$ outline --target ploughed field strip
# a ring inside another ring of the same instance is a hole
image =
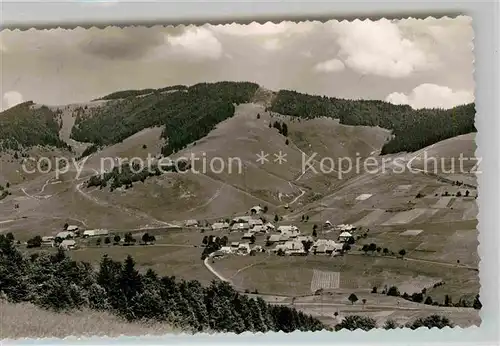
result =
[[[386,211],[382,209],[375,209],[361,219],[360,220],[353,222],[358,226],[369,226],[376,223],[381,218],[386,215]]]
[[[390,219],[382,224],[383,225],[404,224],[410,223],[411,222],[426,212],[426,209],[413,209],[411,210],[410,210],[398,213]]]
[[[401,233],[400,234],[400,235],[405,236],[415,236],[420,234],[423,230],[407,230]]]
[[[315,270],[314,269],[311,284],[311,292],[313,293],[320,289],[338,289],[340,286],[340,272],[331,272]]]

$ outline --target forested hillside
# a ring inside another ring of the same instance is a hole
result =
[[[294,309],[282,306],[271,306],[260,298],[254,299],[238,293],[227,283],[214,281],[206,288],[196,281],[178,281],[173,277],[159,277],[152,269],[141,275],[136,268],[134,260],[130,256],[122,263],[114,261],[104,255],[99,270],[95,271],[89,263],[73,261],[61,250],[55,254],[41,252],[25,257],[14,247],[13,240],[0,234],[0,291],[10,301],[15,303],[28,301],[45,308],[57,311],[66,311],[85,307],[90,309],[110,311],[131,321],[140,319],[163,321],[188,331],[211,331],[240,333],[246,331],[256,332],[277,331],[291,332],[295,330],[312,331],[327,329],[320,321]]]
[[[33,102],[29,101],[10,108],[0,113],[0,151],[8,149],[17,150],[38,145],[46,145],[64,148],[70,148],[59,137],[59,131],[61,127],[61,122],[60,113],[54,112],[47,107],[33,107]]]
[[[378,126],[393,131],[394,137],[382,148],[382,154],[394,153],[404,151],[414,151],[448,138],[476,131],[474,124],[475,112],[475,104],[470,104],[446,110],[438,109],[429,109],[415,110],[406,105],[395,105],[382,101],[360,100],[350,100],[308,95],[286,90],[280,90],[271,105],[270,110],[279,113],[307,119],[322,117],[339,118],[341,124],[349,125]]]
[[[93,186],[102,188],[107,187],[109,183],[111,192],[117,188],[125,186],[126,189],[131,188],[135,182],[139,181],[144,182],[147,178],[157,176],[167,172],[183,172],[190,168],[189,162],[184,160],[180,160],[170,163],[150,164],[150,167],[142,167],[137,164],[126,163],[118,167],[114,167],[111,171],[103,174],[97,174],[91,177],[86,183],[86,187],[93,187]]]
[[[164,126],[162,137],[168,141],[163,149],[163,155],[168,155],[183,148],[188,144],[197,140],[208,134],[218,123],[234,115],[234,104],[249,102],[259,85],[253,83],[239,82],[220,82],[211,84],[203,83],[194,85],[186,89],[181,86],[169,87],[150,92],[146,91],[139,91],[142,97],[120,98],[126,96],[135,96],[133,90],[109,95],[105,99],[114,99],[120,96],[119,100],[114,100],[101,107],[90,110],[88,114],[81,112],[77,116],[71,137],[77,141],[88,142],[100,145],[110,145],[120,142],[137,132],[145,128],[157,126]]]

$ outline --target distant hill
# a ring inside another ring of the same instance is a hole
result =
[[[475,104],[469,104],[446,110],[440,109],[427,109],[415,110],[407,105],[394,105],[383,101],[365,100],[350,100],[304,94],[289,90],[269,91],[252,82],[217,82],[213,83],[201,83],[191,86],[177,85],[156,89],[131,90],[119,91],[100,98],[103,103],[96,107],[81,107],[74,110],[75,123],[71,132],[71,139],[79,142],[92,143],[98,146],[106,146],[118,143],[138,132],[151,127],[164,127],[162,137],[166,142],[161,153],[167,156],[206,136],[217,124],[233,116],[237,104],[253,102],[263,104],[269,111],[303,119],[310,119],[323,117],[339,119],[340,123],[345,125],[379,127],[392,131],[392,137],[382,146],[381,155],[405,151],[412,152],[446,139],[476,131],[474,124]],[[0,113],[0,148],[17,150],[21,147],[42,146],[67,147],[58,135],[62,125],[60,110],[36,105],[29,101]]]
[[[477,131],[474,126],[475,112],[475,107],[473,103],[445,110],[441,109],[427,109],[415,110],[407,105],[394,105],[383,101],[361,100],[349,100],[303,94],[294,91],[280,90],[270,106],[271,111],[307,119],[322,117],[338,118],[341,124],[350,125],[377,126],[393,131],[393,137],[382,149],[381,154],[395,153],[404,151],[412,152],[433,144],[445,139]]]
[[[110,145],[118,143],[132,135],[146,128],[164,126],[163,138],[168,139],[163,151],[163,155],[169,155],[182,149],[188,144],[205,136],[220,122],[234,115],[234,104],[247,103],[252,98],[259,86],[253,83],[220,82],[211,84],[203,83],[194,85],[186,89],[179,89],[165,88],[152,91],[126,91],[105,96],[104,99],[114,99],[102,107],[93,109],[88,115],[85,111],[77,116],[71,136],[74,140],[82,142],[90,142],[101,145]],[[143,95],[142,97],[133,97],[116,99],[117,97]],[[179,90],[175,92],[168,92],[172,90]]]
[[[35,105],[32,101],[28,101],[10,108],[0,113],[0,151],[5,150],[20,150],[20,149],[39,145],[46,146],[52,146],[62,148],[68,148],[67,144],[59,138],[59,131],[61,127],[61,120],[60,113],[52,111],[48,107]]]

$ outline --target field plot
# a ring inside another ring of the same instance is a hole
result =
[[[209,284],[214,278],[212,274],[206,269],[200,258],[201,254],[201,249],[192,247],[150,245],[146,246],[115,246],[95,248],[82,248],[77,250],[69,251],[69,255],[75,260],[90,262],[97,266],[104,254],[117,261],[123,261],[129,254],[133,257],[137,264],[138,268],[144,271],[150,268],[154,270],[161,276],[175,276],[180,279],[191,280],[195,279],[204,284]]]
[[[474,204],[465,210],[462,217],[463,220],[473,220],[477,219],[478,213],[478,206],[475,202]]]
[[[447,262],[473,266],[477,266],[479,260],[477,252],[478,241],[477,239],[478,233],[476,229],[465,230],[446,231],[446,240],[443,242],[443,235],[428,234],[425,239],[411,254],[412,257],[433,260],[443,261]]]
[[[230,257],[224,258],[212,264],[216,271],[228,278],[240,289],[256,290],[260,293],[294,296],[306,295],[311,294],[312,281],[320,282],[322,277],[332,285],[337,279],[331,276],[326,280],[327,275],[318,274],[318,272],[339,272],[338,289],[343,290],[349,289],[358,292],[369,292],[374,286],[381,287],[393,285],[404,287],[407,291],[420,290],[425,286],[429,289],[434,282],[442,281],[446,282],[436,294],[436,298],[444,299],[444,294],[452,294],[457,300],[462,294],[477,292],[478,287],[477,272],[461,267],[450,265],[444,266],[431,262],[423,262],[399,259],[381,256],[349,255],[341,257],[315,256],[300,257],[288,256],[282,257],[276,256],[259,255],[248,257]],[[419,246],[417,241],[414,247]]]
[[[438,202],[431,207],[435,208],[446,208],[450,206],[453,203],[454,197],[441,197],[438,201]]]
[[[311,292],[313,293],[320,289],[335,289],[339,288],[340,282],[340,272],[326,272],[317,270],[313,270],[313,277],[311,283]]]
[[[413,185],[411,184],[403,184],[401,185],[397,185],[393,191],[393,195],[396,196],[402,196],[409,195],[411,190],[412,190]]]
[[[417,209],[414,209],[398,213],[382,224],[383,225],[389,225],[406,224],[410,223],[417,218],[426,212],[426,209],[422,209],[421,208]]]
[[[363,194],[359,195],[357,198],[356,196],[356,200],[361,201],[363,201],[368,199],[373,195],[371,194]]]
[[[415,236],[421,233],[424,230],[415,230],[409,229],[411,230],[407,230],[401,233],[400,234],[400,235],[405,236]]]
[[[404,185],[398,185],[397,189],[401,191],[405,191],[409,190],[412,186],[411,184],[408,184]]]
[[[354,224],[360,226],[366,226],[375,225],[379,224],[387,219],[386,211],[381,209],[377,209],[372,211],[367,215],[360,219],[356,221],[354,221]]]
[[[438,211],[431,217],[427,220],[424,221],[428,222],[443,223],[450,222],[465,221],[463,222],[470,221],[474,221],[477,219],[474,217],[468,218],[467,216],[464,221],[464,215],[467,215],[466,211],[462,209],[448,208],[444,208],[442,209],[433,209]]]
[[[436,283],[440,281],[440,280],[436,278],[432,278],[420,275],[416,277],[411,278],[401,283],[399,283],[398,288],[401,293],[409,293],[407,294],[420,293],[424,288],[426,289],[433,286]]]

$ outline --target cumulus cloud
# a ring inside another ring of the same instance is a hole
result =
[[[275,38],[271,38],[273,39],[268,39],[263,42],[262,44],[263,48],[269,51],[272,51],[280,49],[282,46],[282,45],[279,39]]]
[[[300,23],[284,21],[279,23],[267,22],[262,24],[255,22],[248,24],[238,24],[212,25],[208,27],[215,31],[224,34],[238,36],[268,36],[284,34],[290,34],[305,33],[311,31],[314,26],[314,22],[298,22]]]
[[[223,52],[222,46],[220,42],[211,31],[203,27],[192,27],[186,29],[181,35],[173,36],[166,36],[166,40],[174,50],[179,53],[186,53],[196,58],[200,58],[217,59],[221,57]]]
[[[407,94],[395,92],[390,94],[386,97],[386,101],[395,104],[406,104],[415,109],[428,108],[441,108],[448,109],[460,105],[466,104],[474,101],[474,96],[472,92],[461,90],[454,91],[448,87],[438,85],[425,83],[427,84],[422,84],[413,89],[411,93]]]
[[[23,98],[22,94],[16,91],[8,91],[3,95],[2,110],[4,110],[12,107],[23,102]]]
[[[130,27],[126,28],[114,27],[109,27],[105,29],[89,29],[80,39],[78,43],[81,50],[86,53],[105,59],[138,59],[144,56],[150,51],[159,45],[164,44],[163,34],[159,31],[143,27]]]
[[[393,78],[399,78],[406,77],[418,70],[429,68],[430,61],[425,52],[418,47],[415,43],[408,39],[403,37],[401,32],[397,24],[385,19],[375,21],[359,21],[334,23],[333,27],[338,36],[338,43],[340,47],[340,56],[343,56],[345,62],[348,67],[362,74],[370,74]]]
[[[208,25],[206,27],[218,35],[224,35],[228,37],[235,37],[257,43],[262,49],[269,51],[277,51],[290,44],[290,39],[303,37],[311,32],[318,23],[316,22],[296,22],[284,21],[279,23],[267,22],[262,24],[255,22],[248,24],[242,24]]]
[[[345,65],[344,64],[341,60],[337,59],[332,59],[319,63],[315,65],[314,70],[318,72],[327,72],[325,73],[337,72],[341,71],[345,69]]]

